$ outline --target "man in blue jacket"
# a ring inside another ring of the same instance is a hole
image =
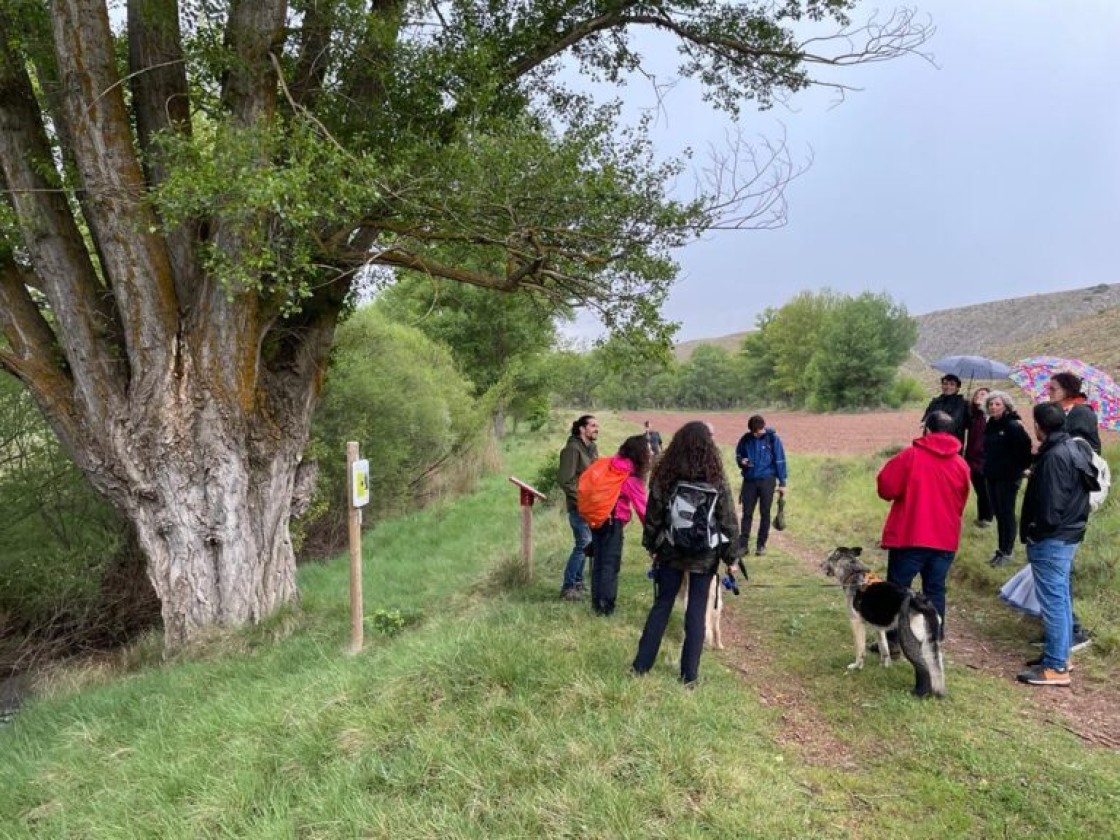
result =
[[[737,443],[735,457],[740,468],[743,482],[740,498],[742,506],[741,538],[744,551],[748,547],[755,504],[759,507],[759,525],[755,553],[760,556],[765,554],[771,520],[771,509],[775,492],[781,497],[786,493],[787,472],[784,448],[774,429],[767,427],[762,415],[752,415],[748,421],[748,431]]]

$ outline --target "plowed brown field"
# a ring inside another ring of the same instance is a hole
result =
[[[844,414],[817,414],[793,411],[763,413],[767,424],[775,429],[789,452],[824,454],[854,454],[878,452],[889,446],[908,444],[921,433],[920,422],[922,411],[917,409],[898,411],[884,411]],[[646,412],[622,412],[624,419],[639,424],[648,419],[654,429],[660,431],[666,443],[674,432],[685,423],[697,419],[708,421],[714,426],[716,439],[720,444],[734,446],[746,430],[749,414],[745,412],[689,412],[650,411]],[[1033,438],[1033,426],[1028,405],[1021,413],[1024,425]],[[1102,443],[1113,443],[1118,437],[1116,432],[1101,430]]]
[[[764,412],[767,424],[776,430],[787,450],[802,453],[873,453],[892,445],[906,445],[920,434],[921,409],[844,414],[814,414],[806,412]],[[713,425],[717,442],[733,447],[746,430],[748,414],[744,412],[623,412],[625,419],[639,424],[648,419],[653,427],[661,433],[667,443],[672,434],[686,422],[698,419],[708,421]]]

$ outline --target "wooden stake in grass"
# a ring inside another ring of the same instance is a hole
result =
[[[539,491],[526,483],[510,475],[509,480],[517,486],[520,490],[521,520],[521,556],[527,582],[532,581],[533,577],[532,525],[532,508],[536,499],[544,501],[548,498]]]
[[[369,503],[369,469],[368,460],[359,460],[359,446],[357,442],[348,442],[346,447],[347,459],[347,473],[349,484],[348,528],[349,536],[350,573],[351,635],[350,652],[355,653],[361,651],[364,642],[362,576],[361,530],[361,508]]]

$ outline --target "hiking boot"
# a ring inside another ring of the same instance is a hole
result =
[[[1042,665],[1042,657],[1037,657],[1026,661],[1024,665],[1029,668],[1035,668]],[[1074,670],[1074,666],[1068,662],[1066,670],[1069,674]]]
[[[755,551],[755,556],[764,556],[766,553],[766,546],[758,546]]]
[[[582,590],[576,587],[572,587],[562,591],[561,598],[566,601],[573,602],[577,602],[583,599],[584,595]]]
[[[986,529],[992,526],[992,519],[977,519],[974,524],[976,528],[982,529]]]
[[[900,658],[902,654],[900,646],[889,641],[888,642],[888,652],[891,659],[896,659]],[[868,647],[868,651],[877,655],[879,655],[879,644],[877,641],[871,643]]]
[[[1070,653],[1082,650],[1092,644],[1093,639],[1084,633],[1073,634],[1070,646]]]
[[[1006,554],[999,550],[996,550],[993,554],[989,561],[989,566],[993,568],[998,568],[1003,566],[1011,560],[1011,555]]]
[[[1068,669],[1056,669],[1043,667],[1041,664],[1017,674],[1017,680],[1030,685],[1066,687],[1070,686],[1071,682]]]

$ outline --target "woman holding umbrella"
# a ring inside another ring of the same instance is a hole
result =
[[[1010,396],[1002,391],[994,390],[989,393],[986,402],[988,418],[984,439],[984,464],[983,471],[997,524],[997,548],[988,563],[994,567],[1002,566],[1011,559],[1017,532],[1015,505],[1023,474],[1030,467],[1032,458],[1031,438],[1022,423]]]

